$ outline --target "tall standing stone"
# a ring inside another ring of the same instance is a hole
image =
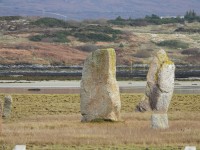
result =
[[[9,96],[5,96],[4,101],[4,105],[3,114],[3,118],[9,118],[11,114],[12,104],[12,99],[11,95],[7,95]]]
[[[159,114],[160,113],[167,113],[170,102],[173,94],[174,86],[175,70],[175,66],[173,62],[169,60],[168,56],[164,50],[161,50],[156,53],[156,55],[153,59],[148,72],[147,77],[147,83],[145,93],[145,99],[139,103],[140,104],[135,107],[139,111],[146,111],[151,110]],[[159,117],[158,118],[156,114],[157,121],[159,118],[163,118],[164,114]],[[151,120],[153,121],[155,126],[156,121]],[[168,124],[168,121],[163,122]],[[153,115],[152,118],[156,118]],[[166,128],[169,125],[165,125]],[[151,109],[146,109],[149,108]]]
[[[116,57],[115,50],[113,49],[100,49],[102,50],[97,50],[93,52],[89,55],[85,61],[83,70],[82,74],[81,87],[81,94],[80,92],[81,100],[81,107],[82,121],[90,121],[98,119],[107,120],[118,121],[120,118],[120,114],[121,104],[120,97],[119,88],[118,84],[116,80]]]

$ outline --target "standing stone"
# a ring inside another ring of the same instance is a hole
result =
[[[168,118],[167,114],[152,114],[151,119],[152,128],[155,129],[164,129],[169,128],[168,122]]]
[[[4,99],[4,103],[3,116],[5,118],[9,118],[11,114],[12,104],[12,98],[9,94],[7,97],[6,95]]]
[[[82,121],[89,121],[101,119],[101,120],[105,120],[118,121],[120,118],[120,114],[121,104],[120,97],[119,88],[118,84],[116,80],[116,57],[115,50],[113,49],[100,49],[102,50],[97,50],[93,52],[89,55],[85,61],[82,75],[81,86],[81,94],[80,92],[81,100],[81,107]]]
[[[157,52],[155,57],[154,57],[149,69],[147,76],[147,83],[145,93],[145,98],[136,106],[136,110],[142,112],[151,110],[155,113],[158,113],[156,114],[152,114],[151,123],[152,121],[152,128],[157,128],[164,129],[169,127],[167,113],[170,102],[173,94],[174,88],[175,68],[175,66],[173,62],[169,60],[168,56],[164,50],[161,50]]]
[[[147,83],[145,93],[145,99],[140,102],[135,108],[139,111],[146,111],[151,110],[159,112],[167,112],[173,93],[174,87],[175,67],[174,63],[170,61],[165,51],[163,50],[159,50],[161,51],[158,51],[151,64],[147,75]],[[151,109],[147,109],[145,108],[150,108]]]

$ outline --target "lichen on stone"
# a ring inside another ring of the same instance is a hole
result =
[[[81,87],[81,94],[80,92],[81,99],[81,107],[82,121],[90,121],[98,119],[117,121],[120,119],[120,114],[121,104],[118,84],[116,80],[116,57],[115,50],[111,48],[107,49],[100,49],[93,52],[89,55],[84,64],[84,66],[82,74]]]

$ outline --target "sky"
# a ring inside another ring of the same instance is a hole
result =
[[[93,19],[106,18],[104,19],[116,18],[117,16],[121,16],[125,18],[130,18],[128,17],[136,18],[140,18],[146,15],[156,14],[160,16],[183,16],[187,10],[194,10],[198,13],[200,13],[200,0],[0,0],[0,16],[10,15],[33,16],[43,16],[58,17],[66,19],[73,19],[77,20],[88,19]]]

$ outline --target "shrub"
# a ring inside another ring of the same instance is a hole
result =
[[[124,47],[123,43],[120,43],[119,47],[122,48]]]
[[[75,33],[74,37],[75,36],[77,38],[79,38],[79,40],[84,42],[93,41],[95,42],[100,41],[106,41],[104,42],[110,41],[114,41],[114,39],[108,35],[107,34],[97,33]]]
[[[37,35],[29,37],[29,40],[36,42],[38,42],[42,40],[44,37],[45,39],[45,35]]]
[[[31,23],[34,25],[40,26],[53,27],[67,27],[67,25],[65,21],[54,18],[50,18],[46,17],[45,18],[41,18]]]
[[[57,32],[48,34],[48,33],[40,35],[37,35],[29,37],[29,40],[37,42],[41,41],[48,42],[57,42],[62,43],[69,42],[69,40],[67,38],[68,35],[70,35],[70,33],[66,31],[59,31]]]
[[[184,49],[189,47],[189,44],[178,40],[166,40],[158,43],[155,43],[159,46],[165,46],[171,48],[180,48]]]
[[[186,29],[182,27],[178,28],[174,31],[177,32],[183,32],[196,33],[200,33],[200,29],[190,28],[192,29]]]

